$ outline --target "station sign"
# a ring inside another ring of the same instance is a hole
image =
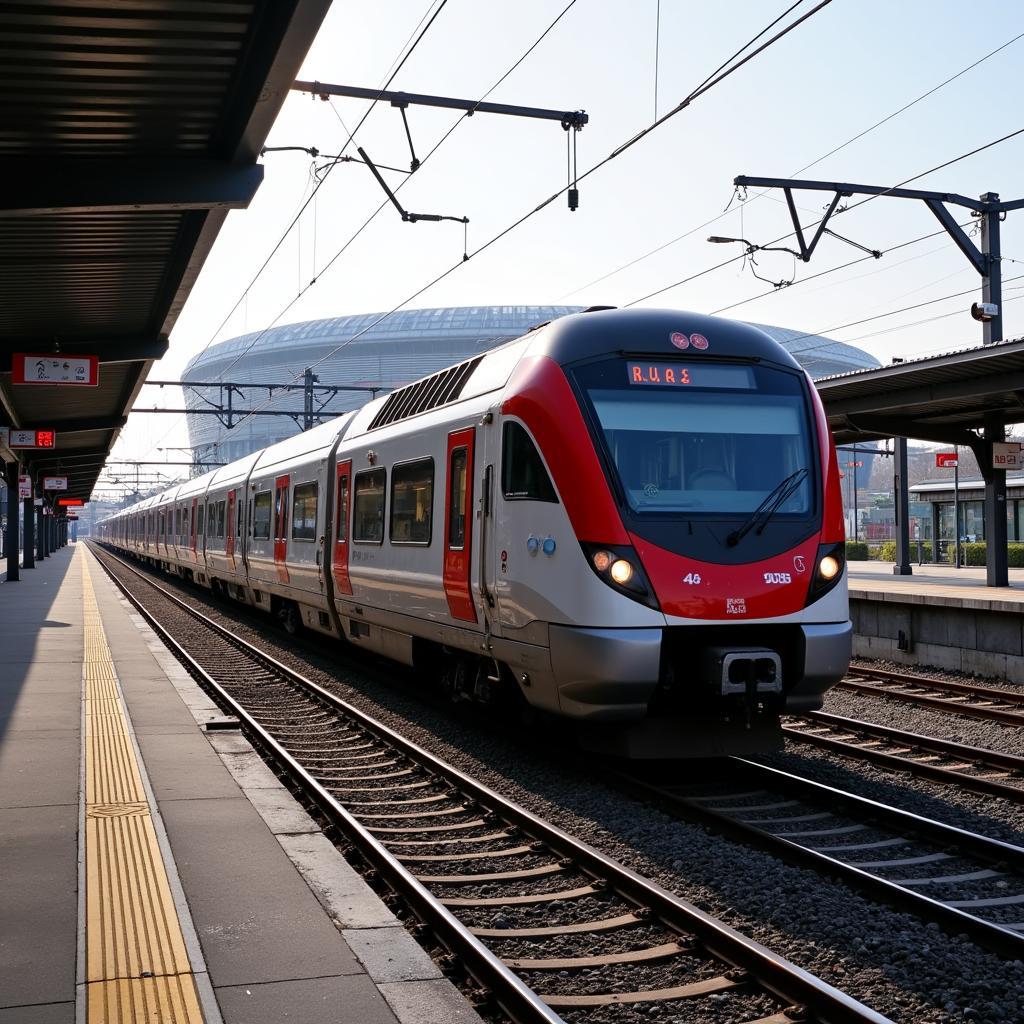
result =
[[[64,356],[51,354],[25,353],[15,353],[12,358],[12,384],[32,384],[56,386],[98,386],[98,356]]]
[[[935,463],[937,468],[958,468],[958,462],[957,453],[943,452],[935,454]]]
[[[995,442],[992,446],[992,469],[1018,469],[1024,466],[1024,459],[1022,459],[1021,444],[1017,442]]]
[[[32,497],[32,487],[31,476],[22,474],[24,475],[19,475],[19,498],[23,499]]]
[[[84,506],[84,500],[80,498],[60,498],[57,503],[59,507],[80,507]]]
[[[13,450],[17,449],[44,448],[51,449],[55,447],[55,430],[25,430],[3,427],[0,430],[0,445],[4,445]]]
[[[67,490],[68,486],[68,480],[67,476],[45,476],[43,479],[43,489],[52,491],[59,490]]]

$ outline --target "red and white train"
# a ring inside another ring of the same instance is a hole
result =
[[[471,699],[509,699],[579,722],[583,743],[631,756],[708,756],[777,746],[780,714],[814,709],[847,668],[851,646],[839,472],[823,409],[809,377],[782,347],[753,326],[683,312],[606,310],[570,315],[532,330],[526,336],[378,398],[357,410],[132,506],[98,525],[101,542],[280,617],[291,631],[304,627],[440,675],[454,695]]]

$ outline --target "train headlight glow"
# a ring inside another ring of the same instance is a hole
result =
[[[831,555],[827,555],[819,562],[819,573],[823,579],[830,581],[834,579],[841,570],[841,566],[838,560]]]
[[[594,566],[599,573],[604,573],[611,567],[615,557],[610,552],[603,550],[599,550],[593,554],[592,558]]]
[[[618,584],[623,586],[629,583],[633,576],[634,570],[631,564],[624,559],[618,559],[611,565],[610,574],[612,579]]]

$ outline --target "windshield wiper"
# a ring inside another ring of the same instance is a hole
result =
[[[735,546],[756,524],[758,535],[762,532],[765,525],[772,516],[796,490],[807,476],[809,471],[805,468],[800,468],[780,482],[766,497],[741,527],[729,534],[726,541],[729,546]]]

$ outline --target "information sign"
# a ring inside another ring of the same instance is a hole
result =
[[[32,488],[31,477],[27,475],[19,475],[19,498],[23,499],[32,497]]]
[[[80,356],[68,357],[51,354],[25,353],[15,353],[12,358],[12,384],[24,384],[90,386],[98,386],[98,356]]]
[[[41,448],[55,448],[55,432],[51,430],[22,430],[3,427],[0,431],[0,443],[12,449]]]
[[[1022,461],[1021,444],[1017,442],[997,442],[992,444],[992,469],[1017,469],[1024,466],[1024,459]]]
[[[957,468],[958,464],[958,459],[956,453],[952,452],[940,452],[935,455],[937,468]]]
[[[66,490],[68,486],[68,478],[65,476],[47,476],[43,478],[43,490]]]

